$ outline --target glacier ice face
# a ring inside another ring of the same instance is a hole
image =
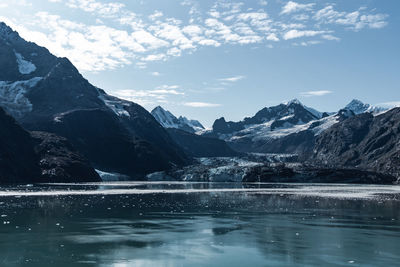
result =
[[[14,51],[16,58],[16,60],[18,64],[19,72],[22,74],[30,74],[36,70],[36,66],[33,63],[26,60],[24,58],[22,55]]]
[[[35,86],[43,78],[39,77],[36,77],[29,80],[23,81],[10,82],[4,81],[0,81],[0,106],[4,108],[9,114],[16,118],[20,118],[25,114],[32,111],[32,105],[28,99],[25,95],[29,89]]]

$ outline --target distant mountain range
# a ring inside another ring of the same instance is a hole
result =
[[[342,109],[335,113],[321,112],[304,105],[298,100],[294,100],[271,107],[264,108],[258,112],[252,117],[248,117],[241,121],[237,122],[228,122],[223,118],[217,119],[214,123],[211,130],[202,132],[203,136],[215,137],[225,141],[235,150],[243,152],[274,153],[294,153],[305,156],[309,155],[313,148],[316,137],[334,125],[356,115],[368,112],[376,114],[385,110],[365,104],[358,100],[354,100]]]

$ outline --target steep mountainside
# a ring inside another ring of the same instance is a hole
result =
[[[10,114],[18,120],[26,129],[38,131],[48,131],[58,134],[67,138],[90,160],[93,165],[102,170],[123,173],[129,175],[141,174],[166,169],[172,166],[185,164],[189,159],[175,143],[163,127],[159,125],[152,115],[137,104],[107,95],[104,91],[91,85],[79,72],[68,59],[54,57],[46,49],[24,40],[2,22],[0,26],[0,69],[5,71],[0,73],[0,105]],[[125,148],[123,153],[107,153],[107,151],[117,151],[121,146]]]
[[[366,113],[356,116],[335,125],[323,133],[317,138],[313,153],[312,160],[320,162],[321,164],[333,166],[356,166],[360,168],[386,173],[394,174],[400,177],[400,108],[395,108],[377,116]]]
[[[48,133],[34,132],[31,134],[20,127],[13,118],[8,115],[0,107],[0,183],[23,183],[46,182],[81,182],[100,181],[100,177],[90,165],[87,160],[76,151],[66,139]]]
[[[151,113],[154,117],[163,127],[168,128],[174,128],[182,130],[187,132],[194,133],[201,130],[205,130],[203,126],[199,121],[195,120],[190,120],[185,117],[180,116],[179,118],[178,118],[172,114],[172,113],[167,110],[164,109],[160,106],[158,106],[152,110]]]

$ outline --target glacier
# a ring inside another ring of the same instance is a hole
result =
[[[4,107],[7,113],[17,118],[21,117],[28,112],[32,111],[32,105],[28,99],[25,95],[29,89],[37,85],[37,84],[43,77],[35,77],[29,80],[12,82],[4,81],[0,81],[0,106]]]

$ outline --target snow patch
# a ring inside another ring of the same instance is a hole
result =
[[[32,111],[32,105],[28,99],[25,95],[29,89],[35,86],[43,78],[39,77],[36,77],[29,80],[23,81],[18,81],[14,82],[0,81],[0,106],[4,107],[7,113],[11,115],[16,118],[20,118],[25,114]]]
[[[99,93],[99,97],[106,105],[108,107],[117,115],[119,116],[123,116],[130,117],[129,111],[125,110],[125,107],[127,107],[131,104],[128,101],[122,100],[116,97],[111,96],[107,94],[103,91],[101,89],[97,88]]]
[[[19,72],[22,74],[29,74],[35,71],[36,70],[36,66],[33,63],[26,60],[24,58],[22,55],[14,51],[16,58],[16,60],[18,64]]]

